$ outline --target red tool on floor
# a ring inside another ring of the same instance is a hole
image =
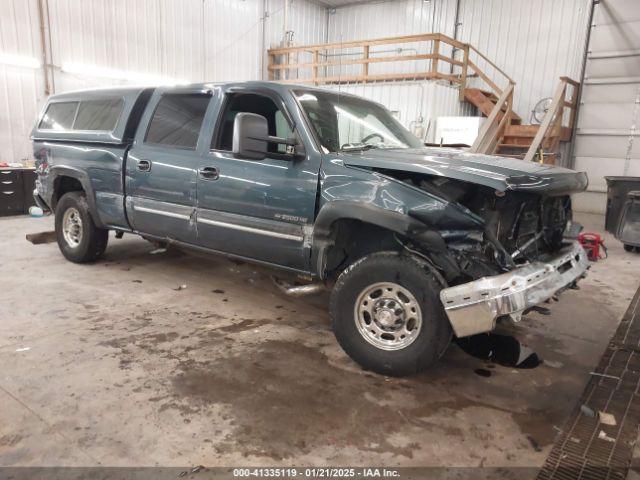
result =
[[[607,258],[607,250],[602,236],[596,233],[585,232],[579,234],[578,239],[583,248],[586,250],[588,259],[595,262],[602,258]],[[600,256],[602,252],[604,256]]]

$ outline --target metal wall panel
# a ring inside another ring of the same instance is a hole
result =
[[[266,48],[280,44],[284,37],[284,0],[48,0],[49,7],[52,59],[56,92],[95,87],[139,82],[143,75],[195,82],[202,81],[237,81],[262,79],[266,63]],[[32,156],[28,135],[40,106],[45,101],[43,70],[0,65],[0,161],[15,162]],[[0,0],[0,54],[15,54],[42,59],[38,17],[38,0]],[[296,43],[320,43],[326,41],[327,11],[324,6],[307,0],[289,0],[289,25]],[[111,78],[122,72],[137,76],[126,78]]]
[[[56,91],[126,83],[127,80],[106,78],[90,66],[190,81],[214,81],[260,79],[266,65],[264,48],[280,45],[284,38],[285,0],[48,0]],[[460,0],[460,20],[459,37],[476,45],[516,80],[516,109],[524,117],[539,98],[551,95],[557,76],[564,74],[575,76],[579,63],[588,0]],[[345,6],[332,11],[311,0],[292,0],[289,5],[288,29],[292,31],[295,45],[436,31],[454,36],[456,0],[397,0]],[[11,161],[30,155],[28,133],[38,107],[44,101],[42,70],[0,66],[0,159]],[[398,111],[404,124],[414,126],[422,115],[424,129],[438,115],[470,114],[468,106],[457,102],[455,90],[446,85],[422,86],[423,82],[413,82],[403,86],[396,84],[343,87],[378,100]],[[36,0],[0,0],[0,52],[21,54],[41,58]],[[60,71],[64,64],[78,64],[90,67],[74,73]],[[414,100],[418,98],[427,98],[427,105]]]
[[[552,97],[560,76],[567,76],[579,80],[588,22],[590,0],[511,0],[507,1],[461,0],[459,39],[473,45],[494,62],[516,82],[514,93],[514,110],[528,123],[532,109],[541,98]]]
[[[400,0],[391,2],[378,2],[353,5],[329,11],[328,41],[332,43],[433,32],[438,32],[453,36],[454,31],[456,2],[452,0],[440,0],[428,2],[421,0]],[[369,64],[369,74],[423,72],[429,68],[429,60],[418,61]],[[377,46],[370,47],[370,56],[374,57],[380,54],[391,55],[408,55],[430,51],[432,44],[428,42],[416,42],[418,43]],[[360,64],[328,68],[327,75],[331,76],[360,74],[363,68]],[[332,60],[355,56],[362,57],[362,48],[328,52]],[[451,52],[448,45],[442,44],[441,54],[450,56]]]
[[[293,32],[292,38],[293,44],[302,45],[324,43],[327,37],[327,20],[328,10],[320,4],[304,0],[290,0],[289,17],[287,24],[287,29]],[[285,20],[285,0],[267,0],[267,8],[269,12],[267,28],[267,48],[282,46]]]
[[[590,179],[588,193],[577,195],[574,200],[575,209],[604,213],[606,206],[606,183],[604,177],[619,175],[640,176],[640,135],[637,128],[640,117],[640,9],[637,1],[623,0],[602,0],[595,7],[590,40],[574,150],[574,168],[587,171]]]
[[[542,98],[552,96],[559,77],[564,75],[579,79],[590,5],[590,0],[459,0],[459,24],[457,38],[473,45],[492,60],[516,82],[514,108],[527,122],[534,106]],[[440,32],[453,37],[455,33],[456,0],[397,0],[392,2],[366,3],[339,8],[329,16],[329,41],[334,42],[419,33]],[[380,65],[375,73],[392,72],[394,67]],[[340,69],[345,74],[349,73],[349,68]],[[444,55],[451,53],[443,50]]]
[[[0,162],[18,162],[31,157],[28,135],[37,112],[37,105],[43,100],[43,78],[41,69],[0,64]],[[40,58],[39,34],[37,28],[37,0],[0,0],[0,53],[23,56],[29,58]]]
[[[336,42],[433,32],[441,32],[453,37],[455,21],[455,1],[441,0],[426,2],[422,0],[399,0],[351,5],[328,11],[328,42]],[[434,142],[436,118],[440,116],[465,116],[473,113],[469,105],[458,101],[458,90],[442,83],[416,81],[412,82],[382,83],[362,85],[352,84],[329,88],[363,96],[383,104],[395,113],[399,121],[409,129],[418,133],[427,141]],[[369,72],[373,74],[399,72],[423,71],[428,68],[428,61],[412,61],[392,64],[379,63],[369,65]],[[387,45],[380,47],[371,47],[370,55],[383,54],[389,55],[389,49],[396,54],[415,54],[416,50],[427,51],[431,44],[422,43]],[[361,73],[359,64],[328,69],[327,75],[348,75]],[[362,48],[329,52],[333,60],[362,55]],[[452,55],[443,44],[441,54]]]

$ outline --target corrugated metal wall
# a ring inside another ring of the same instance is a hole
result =
[[[330,11],[328,19],[328,42],[344,42],[355,40],[434,32],[444,33],[450,36],[454,36],[456,2],[447,0],[426,2],[422,0],[399,0],[394,1],[352,5]],[[436,118],[440,116],[458,116],[471,115],[474,111],[469,105],[458,101],[458,90],[443,82],[417,82],[382,83],[365,85],[351,84],[329,88],[363,96],[383,104],[393,111],[404,125],[430,142],[435,141]],[[425,60],[391,64],[380,63],[369,65],[370,74],[419,71],[425,71]],[[428,52],[432,45],[424,42],[409,44],[388,45],[371,48],[371,56],[381,54],[389,55],[389,49],[396,50],[397,54],[412,54]],[[362,68],[359,64],[329,69],[328,76],[359,74]],[[362,56],[362,49],[353,49],[353,51],[343,50],[341,54]],[[442,45],[442,54],[451,56],[451,51]],[[338,51],[328,53],[338,57]]]
[[[56,91],[123,83],[128,80],[106,78],[114,73],[132,72],[130,80],[139,83],[143,74],[190,81],[256,80],[263,76],[265,61],[263,47],[278,46],[285,36],[285,0],[48,0],[51,31],[51,46]],[[516,80],[516,110],[526,119],[536,101],[552,94],[557,77],[562,74],[578,77],[589,0],[460,0],[458,37],[477,46]],[[292,0],[289,9],[288,28],[296,45],[439,31],[454,37],[457,0],[402,0],[375,2],[327,10],[314,0]],[[28,132],[45,93],[42,69],[0,66],[0,161],[17,161],[30,155]],[[469,106],[457,103],[454,89],[444,84],[413,83],[341,87],[382,102],[397,112],[405,125],[411,126],[422,117],[422,127],[433,133],[433,121],[437,116],[470,114]],[[16,54],[41,59],[37,0],[0,0],[0,53]]]
[[[43,97],[43,79],[41,69],[8,65],[0,63],[0,161],[19,162],[23,159],[32,157],[27,137],[37,112],[37,106]],[[32,58],[40,58],[40,47],[38,31],[35,27],[37,23],[37,0],[0,0],[0,53],[16,55]]]
[[[516,82],[514,105],[516,111],[527,122],[534,106],[542,98],[552,96],[559,77],[563,75],[579,79],[589,12],[590,0],[434,0],[427,2],[420,0],[397,0],[353,5],[337,9],[329,17],[329,42],[335,42],[432,32],[443,33],[475,46]],[[374,73],[394,72],[392,65],[378,64]],[[494,80],[499,79],[483,61],[478,63]],[[456,17],[456,6],[459,2],[457,34],[455,29]],[[350,69],[343,67],[342,74],[348,74]],[[442,54],[451,54],[443,49]],[[354,70],[360,66],[349,66]],[[426,49],[422,45],[421,54]],[[414,47],[421,44],[410,44]]]
[[[236,81],[260,79],[266,62],[264,49],[280,44],[284,36],[284,20],[285,0],[48,0],[55,92],[91,87],[147,81],[144,76],[190,81]],[[44,99],[44,79],[42,69],[10,66],[0,63],[0,161],[15,162],[31,157],[28,135],[38,110]],[[0,54],[12,54],[42,60],[37,0],[0,0]],[[291,0],[288,23],[296,43],[320,43],[326,40],[327,10],[320,5],[306,0]],[[112,78],[123,72],[133,74],[127,79]]]
[[[580,81],[581,68],[591,0],[460,0],[459,29],[458,39],[471,44],[493,61],[517,83],[514,92],[514,108],[526,124],[530,122],[531,111],[539,100],[546,97],[552,97],[560,76],[568,76]]]
[[[640,132],[638,128],[640,120],[640,11],[637,0],[602,0],[595,8],[577,128],[574,153],[574,168],[588,172],[590,182],[587,192],[575,196],[574,205],[578,210],[604,213],[607,205],[606,195],[607,187],[605,176],[640,176]]]

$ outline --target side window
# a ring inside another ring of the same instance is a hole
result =
[[[158,103],[148,128],[145,139],[146,143],[163,145],[184,148],[195,149],[205,113],[211,97],[205,94],[165,94]]]
[[[67,130],[72,127],[78,106],[78,102],[56,102],[49,105],[39,124],[39,129],[60,130]]]
[[[123,106],[123,100],[120,98],[81,101],[75,121],[73,125],[73,130],[108,131],[112,131],[115,127],[120,116]]]
[[[211,148],[215,150],[232,151],[233,133],[234,121],[237,114],[245,112],[258,114],[263,116],[267,119],[269,135],[287,138],[295,135],[283,114],[271,98],[262,95],[244,93],[228,94],[225,107],[218,125],[218,131],[213,135]],[[286,145],[269,144],[269,151],[272,153],[286,153]]]

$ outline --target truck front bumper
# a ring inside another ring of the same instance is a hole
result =
[[[545,301],[583,276],[590,265],[585,252],[578,242],[574,241],[564,246],[559,253],[547,262],[534,262],[506,273],[495,276],[482,278],[478,280],[444,289],[440,293],[441,300],[456,336],[463,337],[494,330],[497,317],[508,316],[518,320],[524,311]]]

